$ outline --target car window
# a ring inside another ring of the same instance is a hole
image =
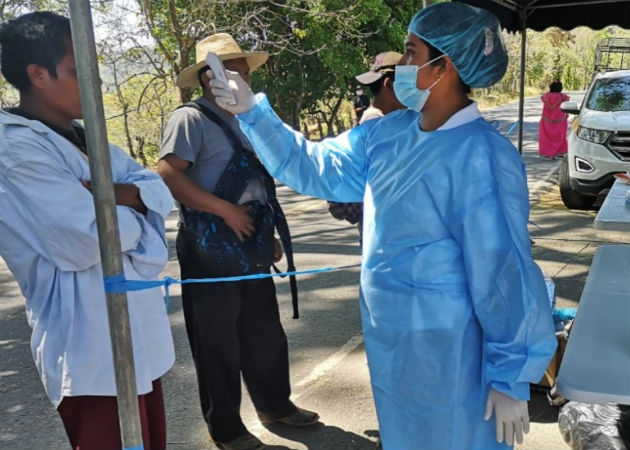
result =
[[[630,110],[630,77],[626,78],[615,78],[601,79],[596,81],[591,91],[586,105],[588,109],[603,111],[626,111]]]

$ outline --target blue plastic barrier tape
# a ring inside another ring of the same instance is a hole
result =
[[[508,130],[505,135],[506,136],[510,135],[514,130],[518,124],[519,122],[517,119]]]
[[[555,306],[555,285],[553,281],[549,278],[545,276],[545,282],[547,290],[550,305],[552,310],[554,310]]]
[[[142,443],[136,446],[130,447],[124,447],[123,450],[144,450],[144,447]]]
[[[567,307],[565,308],[553,309],[553,316],[554,320],[568,321],[569,320],[574,319],[577,313],[577,308],[573,307]]]
[[[110,294],[149,289],[164,286],[165,290],[165,300],[167,308],[170,300],[169,291],[170,285],[175,284],[209,283],[228,282],[269,278],[274,277],[284,277],[294,275],[314,274],[342,270],[346,270],[352,268],[360,267],[360,263],[355,265],[337,266],[333,266],[322,268],[288,272],[274,273],[264,273],[240,276],[180,280],[172,277],[165,277],[160,280],[126,280],[122,274],[104,277],[105,291]]]
[[[539,229],[543,229],[541,227],[534,222],[530,220],[528,220],[528,224],[530,224],[534,226]]]
[[[505,136],[507,136],[512,133],[518,124],[518,120],[511,124],[508,123],[500,125],[498,120],[492,120],[494,121],[489,121],[489,124],[501,133]],[[506,126],[510,126],[508,130],[504,135],[501,131],[506,128]]]

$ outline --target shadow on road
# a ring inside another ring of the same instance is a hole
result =
[[[322,423],[314,427],[302,428],[292,428],[277,424],[267,425],[266,427],[270,432],[288,440],[302,443],[309,450],[327,450],[334,449],[355,450],[378,449],[378,443],[363,436],[347,431],[335,426],[327,425]],[[368,436],[378,436],[378,432],[373,430],[369,430],[364,433]],[[269,446],[266,448],[277,450],[283,450],[288,448],[283,446]]]

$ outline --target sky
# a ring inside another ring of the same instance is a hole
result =
[[[133,0],[106,0],[106,3],[111,3],[112,7],[110,12],[104,16],[93,9],[94,35],[97,43],[107,38],[112,31],[112,23],[116,30],[136,30],[141,28],[141,18],[137,2]],[[152,39],[148,36],[137,35],[140,41],[144,45],[151,45]]]

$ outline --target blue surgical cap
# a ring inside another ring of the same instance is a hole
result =
[[[450,57],[453,62],[462,81],[473,88],[481,88],[491,86],[502,78],[507,68],[508,60],[507,52],[501,36],[499,19],[489,11],[458,2],[447,2],[437,3],[422,9],[411,20],[408,31],[412,33]]]

